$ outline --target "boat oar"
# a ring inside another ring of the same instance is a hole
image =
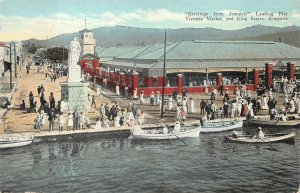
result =
[[[272,150],[276,151],[280,151],[279,150],[275,148],[271,145],[261,138],[258,139],[260,139],[272,148]]]
[[[189,146],[181,139],[173,132],[171,132],[172,134],[176,136],[178,140],[179,140],[187,146]]]

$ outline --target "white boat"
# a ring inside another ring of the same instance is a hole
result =
[[[199,137],[200,130],[200,126],[191,126],[189,127],[184,127],[180,129],[180,132],[177,132],[173,133],[172,131],[166,134],[162,133],[162,128],[160,129],[149,129],[145,130],[139,129],[134,129],[132,133],[133,140],[134,139],[143,139],[162,140],[171,139],[186,138]]]
[[[33,139],[33,137],[19,136],[7,136],[9,137],[4,137],[0,138],[0,149],[11,148],[24,146],[29,145],[32,143]]]
[[[209,121],[200,128],[200,132],[203,133],[221,132],[226,131],[230,131],[235,129],[240,128],[243,126],[243,121],[241,120],[233,120],[229,121],[220,121],[216,122],[212,121]]]
[[[288,114],[287,116],[287,120],[285,121],[281,120],[277,118],[275,119],[277,120],[270,120],[270,116],[258,116],[248,120],[247,123],[248,126],[259,126],[272,127],[276,126],[285,127],[293,127],[300,126],[300,119],[299,115],[292,115]]]
[[[228,138],[226,139],[232,142],[245,143],[267,143],[284,142],[294,142],[295,138],[295,133],[293,132],[291,133],[283,133],[264,135],[266,136],[262,139],[258,138],[248,135],[238,136],[237,138],[230,136],[225,137]]]

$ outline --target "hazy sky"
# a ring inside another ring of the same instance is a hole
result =
[[[223,29],[238,29],[259,24],[280,27],[294,25],[300,26],[300,0],[0,0],[0,41],[20,40],[32,38],[45,39],[64,33],[69,33],[78,31],[84,28],[85,17],[87,21],[87,28],[91,29],[102,26],[110,26],[121,25],[137,27],[179,28],[188,27],[200,28],[207,27],[213,27]],[[203,14],[208,13],[210,17],[214,17],[214,12],[223,13],[225,14],[222,21],[213,21],[209,20],[203,15],[191,17],[201,17],[205,20],[199,21],[186,20],[187,13]],[[289,19],[282,21],[269,20],[269,15],[265,16],[263,21],[251,21],[251,17],[256,17],[256,12],[269,14],[274,13],[273,17],[284,17]],[[237,13],[246,13],[247,21],[243,20],[239,20],[235,16],[233,21],[226,20],[230,12]],[[278,15],[279,12],[287,13],[287,15]]]

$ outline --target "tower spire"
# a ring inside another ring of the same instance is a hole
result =
[[[85,30],[86,28],[86,17],[85,19]]]

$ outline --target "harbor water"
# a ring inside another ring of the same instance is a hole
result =
[[[224,136],[232,133],[201,134],[199,138],[184,139],[187,145],[178,140],[162,141],[136,141],[124,136],[110,136],[103,138],[94,137],[90,138],[82,137],[59,139],[54,139],[50,141],[43,141],[24,147],[14,149],[0,150],[0,190],[10,192],[23,192],[27,191],[38,192],[148,192],[219,192],[226,193],[243,192],[290,193],[297,192],[299,187],[299,132],[295,129],[288,129],[283,132],[296,131],[296,144],[279,143],[266,145],[224,143]],[[253,129],[242,129],[247,133],[253,133]],[[271,129],[264,132],[266,133],[278,132]],[[274,151],[271,146],[278,150]]]

